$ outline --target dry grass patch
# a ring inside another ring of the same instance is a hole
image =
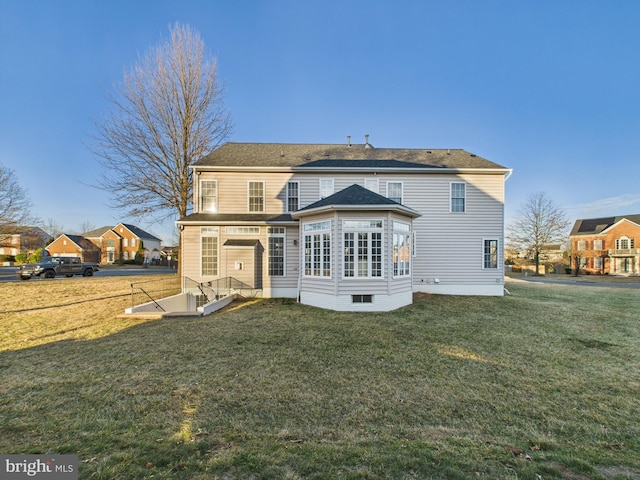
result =
[[[36,279],[26,282],[18,282],[4,283],[0,289],[0,321],[3,327],[0,331],[0,351],[27,348],[56,341],[75,339],[92,339],[112,334],[123,329],[140,323],[140,320],[114,319],[115,315],[123,313],[126,308],[131,306],[131,292],[130,283],[138,281],[147,281],[152,277],[146,276],[131,276],[129,277],[95,277],[42,280]],[[154,280],[173,279],[179,284],[179,279],[174,275],[153,275]]]

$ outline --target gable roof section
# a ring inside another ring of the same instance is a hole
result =
[[[509,169],[483,158],[460,149],[417,149],[375,148],[371,145],[322,144],[242,143],[229,142],[221,146],[206,156],[198,160],[193,166],[197,170],[206,170],[210,168],[230,169],[239,168],[283,168],[287,169],[304,168],[322,168],[326,169],[341,168],[414,169],[418,168],[445,169],[492,169],[507,172]]]
[[[98,238],[105,234],[106,232],[110,231],[114,227],[108,226],[104,226],[99,228],[82,234],[85,238]]]
[[[635,215],[630,215],[606,217],[587,219],[577,219],[570,233],[570,236],[585,235],[596,235],[601,233],[615,224],[626,219],[636,224],[640,225],[640,214],[633,214]]]
[[[80,235],[62,234],[52,242],[48,247],[49,248],[60,240],[66,238],[76,245],[80,249],[88,251],[99,251],[100,249],[93,243],[85,237]]]
[[[136,226],[128,224],[123,223],[117,224],[123,226],[129,230],[137,237],[141,239],[144,239],[160,241],[160,239],[152,235]]]
[[[353,185],[305,207],[291,214],[294,218],[330,210],[395,210],[407,215],[415,218],[422,215],[414,210],[357,184]]]

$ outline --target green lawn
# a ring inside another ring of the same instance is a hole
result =
[[[255,300],[209,316],[150,321],[115,318],[128,306],[127,289],[132,279],[92,278],[2,285],[0,295],[0,337],[0,453],[76,453],[81,458],[80,479],[309,479],[470,479],[640,479],[640,290],[508,283],[512,295],[500,298],[417,295],[412,306],[386,314],[335,313],[300,305],[288,300]],[[69,288],[63,302],[40,300]]]

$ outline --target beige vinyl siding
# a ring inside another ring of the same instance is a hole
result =
[[[201,245],[200,226],[185,226],[182,232],[182,245],[188,246],[188,248],[183,248],[181,253],[182,269],[182,275],[198,282],[205,281],[201,276]]]
[[[401,182],[403,186],[403,204],[423,214],[413,221],[413,231],[416,236],[416,255],[410,258],[414,291],[439,279],[439,285],[461,285],[494,286],[503,280],[504,218],[504,174],[397,173],[379,173],[375,176],[379,179],[379,194],[386,195],[387,182]],[[332,178],[336,192],[355,184],[364,186],[364,180],[370,176],[357,172],[324,174],[296,172],[202,172],[201,179],[214,179],[218,181],[219,213],[248,213],[248,185],[250,181],[265,181],[265,213],[279,214],[286,212],[287,181],[299,181],[299,208],[320,200],[320,178]],[[342,261],[343,235],[341,224],[335,216],[332,234],[332,279],[305,277],[301,271],[303,235],[287,225],[286,252],[286,277],[268,277],[268,242],[264,225],[260,240],[265,249],[263,257],[263,287],[284,285],[288,288],[298,287],[298,277],[303,288],[316,289],[319,294],[359,293],[364,294],[392,293],[401,290],[409,278],[393,279],[393,261],[385,256],[383,279],[351,280],[342,278]],[[199,228],[185,227],[183,234],[191,247],[185,250],[183,257],[186,277],[200,273],[200,250]],[[466,184],[464,213],[450,213],[450,182],[462,182]],[[483,269],[483,243],[484,239],[498,239],[498,269]],[[392,220],[385,216],[384,252],[388,251],[392,239],[390,230]],[[221,226],[220,251],[225,240],[223,226]],[[361,214],[372,219],[372,213]],[[293,245],[294,236],[298,241],[298,246]]]
[[[496,278],[503,275],[503,236],[504,214],[503,209],[504,187],[504,179],[502,175],[435,175],[418,182],[405,183],[405,203],[421,212],[423,216],[414,221],[414,230],[417,236],[417,255],[413,263],[414,285],[434,282],[438,278],[440,285],[455,284],[481,284],[496,285]],[[466,181],[466,213],[449,213],[449,185],[451,181]],[[495,239],[499,241],[498,269],[483,269],[482,256],[483,239]]]
[[[202,172],[200,180],[218,180],[218,213],[236,213],[240,214],[249,213],[249,182],[264,182],[265,213],[281,213],[286,212],[286,205],[287,193],[286,189],[287,183],[291,178],[293,174],[281,173],[247,172]],[[199,206],[199,198],[193,204]],[[197,196],[200,192],[194,192]]]

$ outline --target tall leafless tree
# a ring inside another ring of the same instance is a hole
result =
[[[508,227],[507,239],[513,245],[527,250],[534,256],[536,273],[539,274],[540,255],[544,247],[556,243],[563,243],[566,239],[569,222],[563,209],[556,205],[552,199],[544,192],[538,192],[529,195],[517,212],[518,216]]]
[[[15,177],[15,173],[10,169],[0,164],[0,227],[23,225],[30,217],[31,202],[29,198],[26,190],[22,188]]]
[[[125,211],[132,216],[161,220],[176,214],[180,217],[186,216],[191,207],[192,184],[190,164],[209,152],[228,138],[232,130],[232,120],[223,103],[223,88],[217,74],[217,61],[206,54],[204,43],[199,34],[186,25],[176,24],[169,28],[170,36],[146,53],[130,71],[126,72],[122,83],[115,87],[115,93],[108,96],[115,110],[98,125],[92,150],[99,158],[103,168],[98,187],[110,193],[112,206]]]

